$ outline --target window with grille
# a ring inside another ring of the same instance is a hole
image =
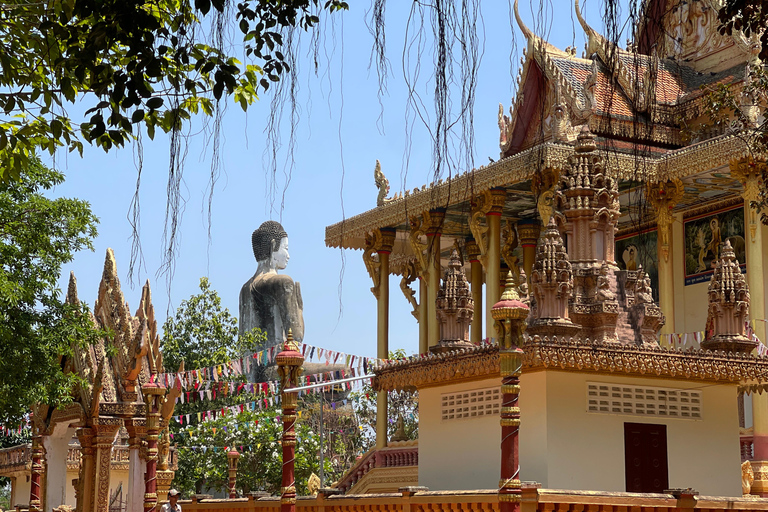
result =
[[[587,412],[594,413],[634,415],[638,416],[667,417],[687,419],[702,419],[702,392],[698,390],[691,390],[671,388],[618,385],[607,383],[587,382]]]
[[[465,418],[471,418],[487,416],[491,415],[498,416],[500,412],[500,387],[481,389],[452,393],[441,394],[441,417],[443,421],[447,421]]]

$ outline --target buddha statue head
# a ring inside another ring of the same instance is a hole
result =
[[[274,271],[285,269],[289,260],[288,245],[288,236],[281,224],[272,220],[263,222],[252,234],[252,244],[253,252],[259,268],[257,273]]]

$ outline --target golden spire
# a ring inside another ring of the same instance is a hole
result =
[[[506,280],[505,285],[505,289],[500,299],[501,301],[508,300],[520,300],[518,289],[518,285],[515,277],[512,271],[509,271]]]

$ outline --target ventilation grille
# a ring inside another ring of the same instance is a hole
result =
[[[666,417],[689,419],[702,419],[702,392],[697,390],[688,390],[673,388],[626,386],[587,382],[587,412],[594,413],[617,414],[624,414],[641,416]]]
[[[498,416],[500,412],[500,390],[497,386],[496,388],[474,390],[463,392],[445,394],[441,395],[441,403],[442,407],[441,416],[443,421],[455,420],[465,418],[471,418],[487,416],[491,415]]]

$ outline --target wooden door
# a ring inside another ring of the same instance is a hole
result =
[[[667,442],[666,425],[631,423],[624,423],[626,492],[660,493],[669,488],[668,477]]]

